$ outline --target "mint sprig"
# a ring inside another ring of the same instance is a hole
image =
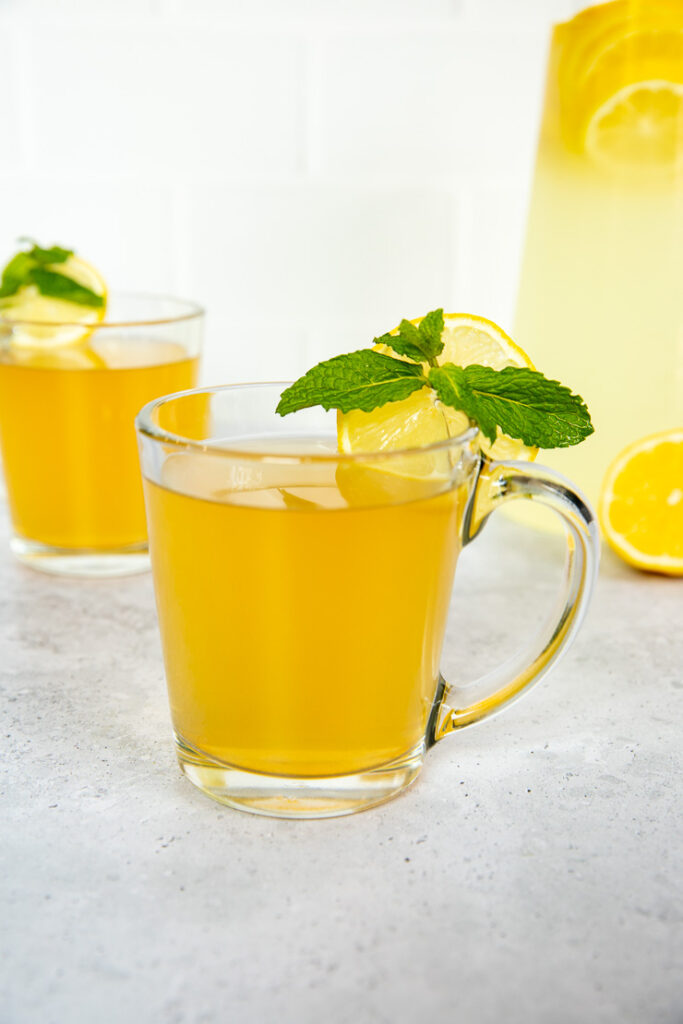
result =
[[[421,366],[415,363],[396,359],[369,349],[365,349],[331,358],[315,366],[282,393],[276,412],[283,416],[303,408],[320,405],[327,410],[334,407],[345,413],[357,409],[369,412],[389,402],[405,398],[428,383]]]
[[[19,239],[20,242],[31,244],[31,249],[27,255],[41,265],[52,265],[66,262],[74,254],[74,250],[69,250],[57,245],[46,248],[40,246],[32,239],[24,237]]]
[[[528,368],[509,367],[499,370],[476,364],[463,367],[449,363],[429,370],[429,381],[443,403],[464,411],[492,443],[496,440],[498,426],[504,434],[522,441],[525,445],[543,448],[568,447],[579,443],[593,431],[589,413],[583,399],[558,382],[547,378],[539,372]]]
[[[33,271],[31,277],[31,283],[35,284],[41,294],[50,297],[61,299],[79,305],[100,308],[103,304],[103,297],[96,294],[89,289],[63,274],[41,267],[36,267]]]
[[[444,327],[443,309],[438,309],[427,314],[417,326],[405,319],[401,321],[397,335],[388,333],[374,339],[373,345],[382,344],[389,347],[396,353],[404,356],[416,362],[426,362],[436,366],[436,358],[443,350],[442,334]]]
[[[103,297],[75,281],[67,275],[50,268],[65,263],[75,253],[60,246],[42,247],[30,239],[20,239],[31,244],[31,249],[19,251],[5,266],[0,279],[0,299],[8,298],[16,294],[23,286],[34,285],[41,294],[88,307],[101,308],[104,303]]]
[[[335,357],[318,364],[283,392],[276,410],[282,416],[303,408],[319,405],[326,409],[336,408],[346,413],[356,409],[368,412],[389,402],[401,400],[423,387],[432,388],[441,403],[464,412],[493,444],[499,431],[531,447],[550,448],[577,445],[593,432],[590,414],[582,398],[557,381],[546,378],[542,373],[523,367],[506,367],[500,370],[476,364],[461,366],[452,363],[438,364],[436,358],[443,350],[443,309],[426,314],[418,327],[406,320],[401,321],[398,334],[384,334],[372,343],[388,346],[399,358],[367,349]]]

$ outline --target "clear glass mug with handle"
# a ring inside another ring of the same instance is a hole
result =
[[[593,513],[568,481],[545,468],[526,463],[488,462],[479,453],[476,428],[430,447],[357,455],[337,453],[333,415],[314,408],[283,419],[274,413],[283,384],[252,384],[186,391],[147,404],[137,419],[154,582],[177,752],[183,773],[201,790],[221,802],[256,813],[295,818],[327,817],[365,809],[398,794],[418,776],[427,749],[447,734],[485,718],[512,702],[539,680],[573,638],[585,613],[596,573],[599,549]],[[518,497],[553,508],[567,527],[567,562],[558,604],[539,635],[499,669],[469,684],[448,685],[438,671],[458,552],[476,536],[491,510]]]
[[[0,313],[0,445],[12,527],[11,549],[20,561],[48,573],[76,576],[115,576],[148,569],[146,524],[133,419],[142,405],[157,396],[196,385],[204,315],[197,304],[169,297],[117,292],[109,297],[106,319],[85,329],[82,323],[31,321]]]

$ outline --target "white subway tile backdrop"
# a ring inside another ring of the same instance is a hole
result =
[[[198,299],[207,307],[207,344],[203,375],[206,382],[289,376],[335,351],[357,347],[395,322],[439,305],[482,313],[510,328],[538,121],[549,23],[566,0],[130,0],[0,0],[0,89],[4,98],[0,154],[0,260],[8,259],[20,234],[71,245],[100,267],[113,288],[167,292]]]

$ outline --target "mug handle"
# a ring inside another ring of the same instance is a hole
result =
[[[531,641],[494,670],[467,684],[448,684],[441,675],[427,730],[427,745],[431,746],[449,733],[489,717],[516,700],[539,680],[566,649],[581,624],[589,603],[599,564],[599,535],[592,509],[566,478],[544,466],[521,462],[493,462],[482,456],[474,492],[468,507],[463,530],[463,543],[467,544],[478,534],[489,515],[502,504],[515,499],[527,499],[548,507],[558,514],[567,528],[567,550],[563,583],[558,602],[551,615]]]

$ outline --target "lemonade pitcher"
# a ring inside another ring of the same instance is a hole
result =
[[[590,405],[596,432],[579,448],[553,453],[547,461],[573,478],[596,501],[607,466],[621,449],[642,436],[683,425],[683,4],[678,0],[617,0],[585,9],[553,30],[543,113],[516,316],[515,338],[552,377],[570,377]]]

